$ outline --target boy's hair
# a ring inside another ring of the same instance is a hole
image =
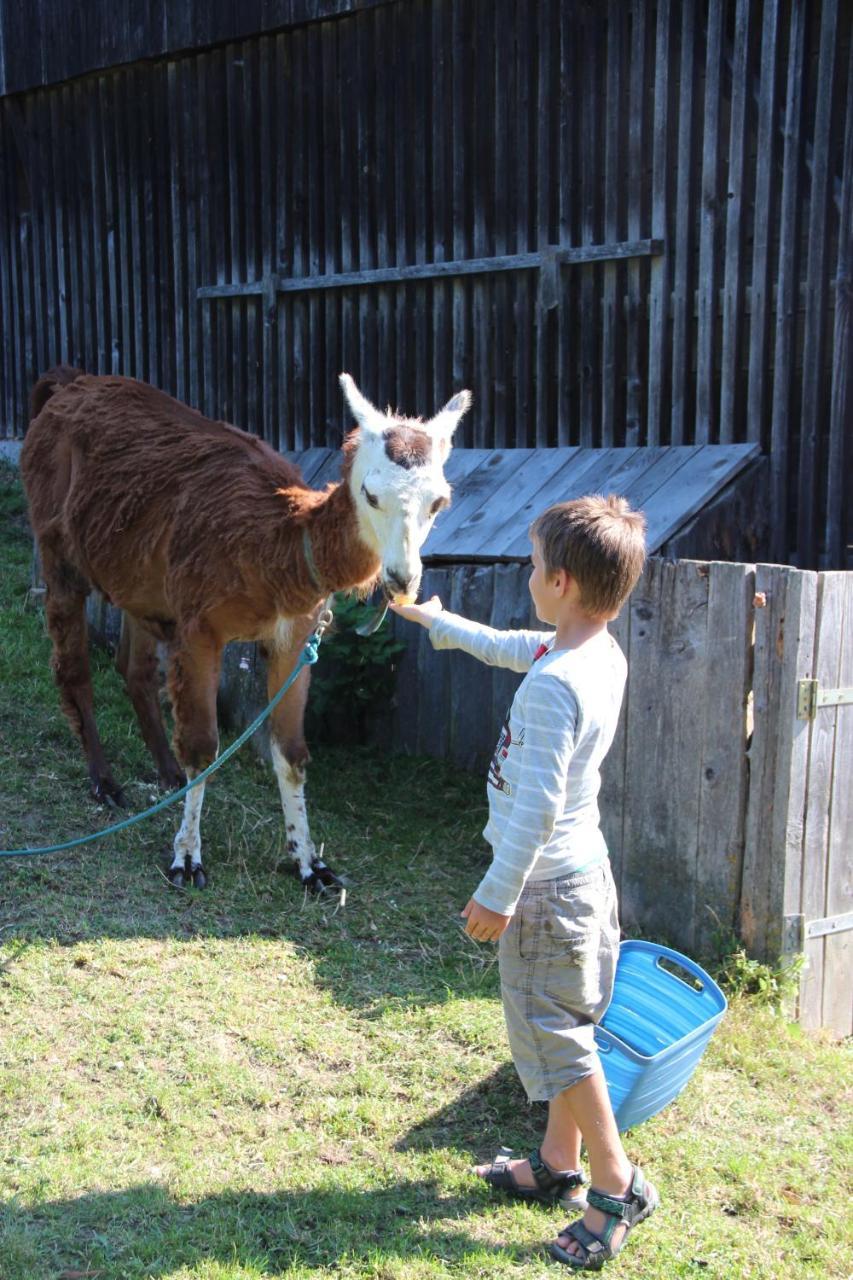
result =
[[[626,499],[615,495],[591,495],[555,505],[545,510],[531,525],[530,534],[538,539],[547,573],[555,573],[561,569],[572,575],[579,585],[581,608],[592,617],[614,616],[632,591],[644,567],[646,521],[642,513],[632,509]]]

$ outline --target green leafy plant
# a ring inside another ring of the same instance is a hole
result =
[[[334,626],[325,637],[313,675],[307,713],[307,728],[310,739],[316,742],[341,745],[367,741],[391,708],[396,685],[396,658],[406,647],[404,643],[394,638],[387,617],[372,635],[359,635],[356,629],[372,615],[376,606],[347,593],[337,593],[334,602]]]
[[[745,997],[776,1012],[781,1012],[795,1001],[805,960],[802,954],[783,960],[774,965],[751,958],[733,931],[720,927],[714,934],[715,953],[712,965],[713,976],[729,996]]]

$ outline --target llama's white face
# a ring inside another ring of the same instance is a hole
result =
[[[453,431],[472,401],[469,391],[458,392],[429,422],[413,421],[378,412],[361,394],[350,376],[344,373],[339,378],[348,403],[361,430],[350,476],[350,486],[356,508],[361,536],[381,559],[381,580],[387,595],[416,597],[422,570],[419,552],[439,511],[450,502],[450,489],[442,470],[451,449]]]

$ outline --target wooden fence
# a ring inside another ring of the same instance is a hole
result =
[[[694,955],[707,952],[717,929],[739,931],[752,955],[772,962],[805,948],[808,961],[800,992],[800,1017],[807,1026],[827,1025],[843,1036],[853,1029],[853,705],[838,705],[826,691],[853,687],[853,574],[806,572],[775,566],[652,559],[613,631],[628,657],[629,683],[617,737],[605,763],[601,800],[602,819],[621,896],[623,921],[628,928],[665,936]],[[484,772],[497,732],[520,677],[481,666],[467,655],[433,651],[425,631],[394,621],[408,647],[400,663],[390,749],[442,757]],[[531,626],[526,566],[496,565],[432,568],[425,575],[423,593],[437,593],[449,608],[499,627]],[[812,718],[799,718],[800,681],[818,681],[818,704]]]
[[[847,0],[475,0],[300,0],[189,8],[166,0],[156,23],[102,0],[82,7],[42,0],[5,8],[0,34],[8,93],[0,101],[0,432],[23,433],[28,391],[39,371],[58,361],[142,378],[285,449],[338,444],[345,417],[335,375],[348,367],[372,398],[426,414],[462,384],[475,390],[458,442],[477,447],[646,446],[757,442],[771,459],[766,502],[773,524],[773,558],[807,567],[844,567],[852,537],[840,480],[850,462],[850,297],[853,266],[853,9]],[[189,43],[241,38],[179,55]]]

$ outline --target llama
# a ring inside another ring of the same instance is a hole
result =
[[[379,582],[388,598],[417,595],[421,574],[420,547],[451,493],[443,472],[455,428],[471,401],[470,392],[460,391],[428,422],[381,413],[365,399],[348,373],[338,379],[356,424],[343,443],[342,480],[320,492],[306,487],[298,469],[261,441],[227,423],[212,421],[150,385],[125,377],[88,375],[62,366],[40,378],[31,396],[31,419],[21,456],[21,469],[42,561],[53,668],[63,709],[83,745],[94,798],[123,804],[123,796],[106,762],[94,719],[84,600],[93,586],[125,613],[117,663],[163,786],[173,788],[207,768],[218,752],[216,698],[223,645],[234,639],[257,641],[267,653],[270,698],[290,675],[328,597],[338,589],[366,591]],[[318,856],[309,832],[304,795],[307,749],[302,725],[310,677],[306,666],[271,715],[271,753],[283,809],[287,849],[302,883],[313,893],[342,883]],[[200,822],[205,782],[187,793],[168,877],[174,885],[204,887],[208,879],[201,855]],[[168,688],[174,716],[173,754],[166,737],[158,699],[156,643],[168,645]]]

